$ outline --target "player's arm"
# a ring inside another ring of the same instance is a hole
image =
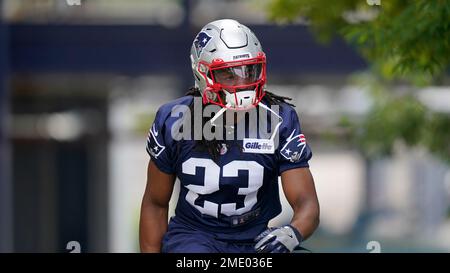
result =
[[[306,168],[296,168],[285,171],[281,174],[282,185],[286,198],[293,209],[294,213],[293,217],[291,221],[291,226],[295,227],[300,233],[304,239],[308,238],[318,226],[319,220],[320,209],[313,178],[309,168],[305,167]]]
[[[255,238],[256,243],[255,248],[256,252],[281,253],[291,252],[301,245],[302,241],[311,235],[317,227],[319,223],[319,205],[316,193],[313,179],[308,167],[288,169],[281,173],[282,185],[286,198],[294,210],[294,214],[290,224],[281,227],[268,229]]]
[[[139,239],[141,252],[161,252],[161,245],[163,236],[167,230],[168,220],[168,211],[169,201],[172,193],[175,180],[175,175],[165,173],[159,170],[153,161],[149,161],[147,172],[147,183],[141,206]]]

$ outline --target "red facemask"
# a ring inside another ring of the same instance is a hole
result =
[[[198,71],[205,79],[207,86],[203,93],[203,104],[209,103],[218,105],[225,108],[236,110],[244,110],[255,106],[260,102],[264,95],[263,87],[266,82],[266,61],[265,54],[260,52],[256,58],[229,62],[225,62],[221,59],[215,59],[210,63],[202,61],[198,64]],[[253,95],[243,97],[239,95],[239,92],[245,92],[246,95],[251,94]],[[246,97],[250,100],[245,101]]]

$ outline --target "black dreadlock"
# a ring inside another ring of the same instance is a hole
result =
[[[207,151],[210,155],[215,162],[219,157],[223,141],[215,140],[217,139],[209,140],[205,140],[202,135],[202,140],[195,140],[195,151]],[[264,97],[270,105],[276,105],[282,103],[295,107],[296,106],[289,102],[286,102],[292,100],[292,98],[284,96],[277,95],[269,91],[265,91],[265,95]],[[191,87],[185,94],[186,96],[190,95],[196,97],[201,97],[201,91],[196,87]],[[203,118],[202,123],[202,128],[204,127],[205,123],[209,121],[210,118]],[[193,113],[194,102],[189,106],[191,113]],[[193,124],[192,124],[191,128],[194,128]],[[190,120],[193,123],[194,119]]]

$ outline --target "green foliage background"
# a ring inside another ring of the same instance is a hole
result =
[[[368,157],[374,157],[391,153],[395,142],[401,141],[410,146],[422,146],[438,157],[450,164],[450,118],[448,114],[434,112],[419,101],[414,90],[427,85],[441,85],[448,70],[450,62],[450,0],[419,0],[415,1],[397,0],[381,0],[381,6],[370,5],[364,0],[341,0],[337,1],[321,0],[269,0],[267,8],[270,18],[277,23],[286,24],[301,20],[306,21],[321,42],[326,43],[337,36],[342,38],[355,48],[370,63],[371,80],[364,82],[368,86],[374,101],[373,106],[362,122],[355,123],[344,119],[341,124],[350,128],[355,141]],[[392,86],[399,84],[409,87],[409,91],[401,94],[394,94]]]

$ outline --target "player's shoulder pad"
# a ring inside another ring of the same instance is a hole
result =
[[[172,112],[178,108],[178,112],[182,112],[187,111],[189,106],[192,101],[192,96],[185,96],[172,101],[171,101],[160,106],[156,114],[154,122],[149,131],[147,139],[147,145],[146,147],[147,151],[155,160],[162,157],[166,158],[170,157],[170,148],[173,146],[175,139],[173,138],[171,129],[174,123],[179,117],[172,117]],[[168,169],[163,166],[171,165],[167,163],[166,165],[160,165],[160,168],[170,173],[172,170]]]
[[[289,127],[293,125],[292,123],[294,123],[298,122],[299,117],[298,117],[296,109],[292,106],[286,103],[282,102],[278,104],[279,108],[279,114],[282,118],[283,120],[282,127]]]
[[[184,96],[177,99],[171,101],[160,106],[156,114],[154,122],[152,126],[153,130],[162,131],[166,141],[172,141],[173,136],[171,134],[173,125],[181,118],[183,118],[186,116],[184,113],[189,110],[189,106],[193,100],[193,96]]]
[[[283,102],[280,106],[280,115],[284,119],[280,128],[280,138],[281,144],[279,147],[279,151],[281,158],[293,166],[308,166],[308,160],[311,158],[312,154],[310,149],[306,142],[306,138],[302,132],[300,121],[297,112],[295,108]],[[280,173],[290,167],[283,165],[280,169]],[[293,165],[290,163],[295,163]]]
[[[191,104],[193,100],[193,96],[184,96],[166,103],[160,106],[157,112],[157,115],[155,119],[158,123],[163,123],[167,121],[167,119],[171,117],[172,111],[176,110],[177,107],[182,106],[186,106],[185,109]]]

